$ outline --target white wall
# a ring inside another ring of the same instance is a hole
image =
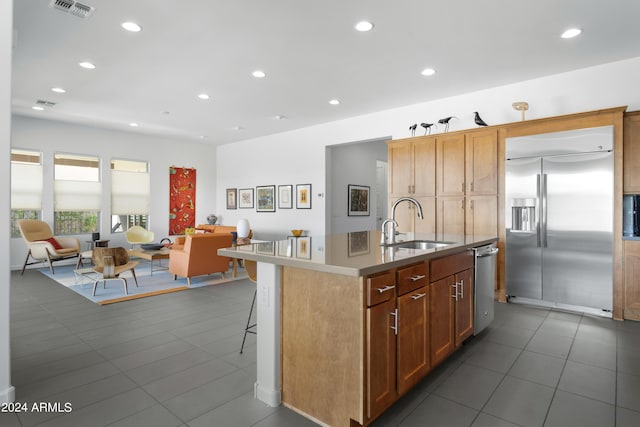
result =
[[[13,2],[7,1],[0,4],[0,143],[2,147],[0,151],[0,164],[8,165],[10,161],[11,113],[11,62]],[[0,265],[0,403],[13,401],[15,396],[14,390],[11,385],[10,354],[10,268],[6,261]],[[0,212],[0,224],[6,224],[0,228],[0,253],[5,261],[9,252],[10,231],[8,226],[10,219],[9,207],[10,203],[10,169],[6,166],[0,169],[0,181],[2,188],[0,192],[0,205],[5,206]]]
[[[150,162],[151,191],[149,227],[155,234],[157,241],[168,235],[169,217],[169,166],[196,167],[196,224],[205,223],[207,215],[216,211],[216,190],[215,177],[216,153],[213,147],[196,142],[157,137],[130,132],[123,132],[13,115],[12,128],[12,147],[17,148],[35,149],[43,151],[43,160],[45,183],[43,197],[43,220],[53,225],[53,155],[57,152],[96,155],[102,159],[102,172],[103,190],[102,197],[101,238],[111,240],[109,246],[127,245],[123,233],[110,234],[110,171],[109,166],[111,158],[123,158]],[[12,238],[11,243],[11,268],[21,268],[26,252],[26,247],[21,238]],[[78,236],[83,246],[90,236],[82,235]]]
[[[637,83],[637,77],[640,73],[640,57],[627,60],[503,86],[430,102],[408,106],[287,132],[220,146],[218,150],[218,205],[226,223],[232,224],[241,216],[248,217],[257,230],[266,230],[281,235],[291,228],[302,228],[321,236],[329,227],[325,224],[324,201],[315,196],[318,192],[324,192],[330,167],[325,155],[326,147],[349,142],[381,139],[388,135],[395,139],[411,136],[407,126],[414,123],[435,122],[441,117],[456,116],[450,127],[451,131],[476,127],[473,121],[473,112],[477,110],[489,125],[520,121],[520,113],[512,109],[512,102],[525,100],[531,106],[525,118],[533,119],[627,105],[629,111],[640,109],[640,87]],[[260,214],[249,212],[225,211],[223,191],[227,187],[251,186],[273,183],[299,183],[312,182],[314,186],[314,209],[310,212],[278,210],[270,214]]]
[[[331,220],[330,233],[341,233],[376,229],[376,220],[377,214],[376,209],[377,197],[376,193],[377,179],[377,160],[387,161],[387,146],[385,140],[374,141],[330,147],[330,173],[327,197],[331,199],[331,206],[330,210]],[[364,185],[370,187],[369,216],[348,216],[348,184]]]

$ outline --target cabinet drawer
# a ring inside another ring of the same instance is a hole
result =
[[[430,265],[431,281],[432,282],[454,274],[474,266],[474,257],[472,249],[467,251],[454,255],[432,260]]]
[[[390,271],[374,276],[367,277],[366,281],[367,293],[367,305],[372,306],[389,300],[395,297],[395,287],[396,285],[394,272]]]
[[[429,282],[428,264],[424,262],[422,263],[400,269],[398,269],[397,276],[397,292],[399,296],[428,284]]]

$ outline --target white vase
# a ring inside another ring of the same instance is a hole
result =
[[[248,237],[250,231],[250,227],[249,223],[247,219],[240,219],[237,224],[236,229],[237,227],[237,237],[243,239]]]

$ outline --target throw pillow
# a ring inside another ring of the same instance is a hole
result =
[[[50,243],[56,250],[63,249],[63,248],[60,244],[54,237],[51,237],[47,239],[43,239],[40,241],[45,241]]]

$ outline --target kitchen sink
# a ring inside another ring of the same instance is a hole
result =
[[[413,240],[411,241],[399,242],[392,245],[394,247],[410,249],[420,249],[424,250],[444,247],[456,243],[454,242],[437,241],[429,240]]]

